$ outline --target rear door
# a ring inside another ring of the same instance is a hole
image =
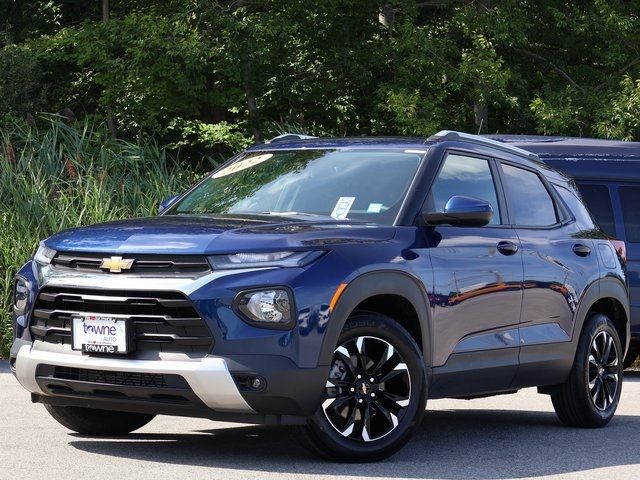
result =
[[[583,292],[599,275],[599,266],[594,244],[590,237],[594,232],[585,231],[553,186],[537,170],[502,162],[502,180],[504,184],[510,218],[521,242],[523,255],[524,277],[523,304],[520,327],[520,366],[514,387],[559,382],[562,378],[552,379],[553,374],[563,376],[566,372],[565,366],[573,355],[570,343],[574,329],[574,315]]]

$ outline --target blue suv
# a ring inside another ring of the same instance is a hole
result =
[[[592,219],[570,178],[541,163],[533,153],[482,137],[444,131],[427,139],[385,138],[318,139],[287,135],[243,151],[181,196],[163,202],[160,216],[120,221],[63,231],[43,241],[33,258],[16,275],[13,304],[15,340],[11,350],[11,366],[19,382],[65,427],[85,435],[122,435],[142,427],[157,414],[193,416],[234,422],[301,425],[315,451],[340,461],[375,461],[397,452],[421,422],[427,398],[467,398],[506,393],[533,386],[549,396],[561,421],[574,427],[606,426],[616,410],[622,388],[622,364],[630,339],[628,286],[622,257]]]

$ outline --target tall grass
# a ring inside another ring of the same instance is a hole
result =
[[[6,356],[12,339],[10,316],[12,281],[14,274],[33,253],[39,241],[63,229],[115,219],[155,214],[159,200],[182,191],[197,178],[197,173],[167,157],[166,152],[152,143],[139,145],[123,141],[109,140],[104,127],[87,122],[69,125],[63,117],[48,115],[39,119],[38,127],[15,124],[0,130],[0,298],[0,356]]]

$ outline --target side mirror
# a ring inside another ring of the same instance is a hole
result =
[[[163,200],[159,203],[158,208],[158,214],[159,214],[165,211],[179,196],[180,195],[177,195],[170,197]]]
[[[447,224],[455,226],[474,227],[481,227],[486,225],[491,221],[493,214],[493,210],[490,204],[486,201],[471,197],[463,196],[453,196],[447,201],[443,212],[426,212],[422,214],[422,219],[429,225],[438,225]]]

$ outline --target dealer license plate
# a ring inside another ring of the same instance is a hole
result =
[[[72,348],[87,353],[118,354],[124,354],[129,352],[129,336],[127,319],[104,316],[94,316],[85,315],[72,317]]]

